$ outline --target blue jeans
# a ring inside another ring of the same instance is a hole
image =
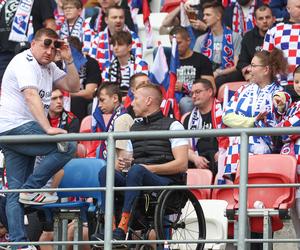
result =
[[[32,188],[37,189],[43,187],[51,177],[65,165],[74,155],[76,148],[76,144],[72,142],[68,144],[68,151],[63,153],[58,151],[57,143],[53,143],[45,142],[46,143],[8,144],[2,143],[0,146],[2,147],[5,158],[8,184],[9,189],[27,189]],[[19,203],[19,193],[8,193],[7,196],[6,212],[7,216],[9,230],[10,240],[14,242],[19,241],[27,241],[24,225],[24,209],[23,205]],[[11,130],[2,133],[1,135],[42,135],[46,133],[44,131],[37,122],[32,121]],[[35,157],[39,155],[44,155],[45,157],[38,167],[34,168]],[[17,248],[15,245],[13,249]]]
[[[128,170],[127,176],[119,171],[115,171],[115,186],[119,187],[122,186],[166,186],[171,184],[175,181],[168,177],[155,174],[146,169],[145,167],[137,164],[135,164]],[[140,195],[141,191],[139,190],[126,190],[125,193],[124,202],[122,212],[131,212],[132,206],[136,198]],[[106,187],[106,167],[103,167],[99,173],[99,180],[101,187]],[[102,199],[101,209],[105,212],[105,192],[102,192],[102,196],[101,201]]]

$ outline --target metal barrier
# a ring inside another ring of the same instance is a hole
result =
[[[84,134],[64,134],[52,136],[44,135],[5,136],[0,136],[0,143],[32,143],[49,142],[72,141],[95,140],[107,140],[107,188],[87,189],[80,188],[75,190],[106,190],[105,239],[104,246],[105,250],[112,250],[112,216],[114,195],[114,191],[119,190],[127,190],[132,189],[149,190],[160,189],[163,187],[134,187],[120,188],[113,186],[114,181],[115,141],[120,139],[157,138],[181,138],[223,136],[241,136],[240,161],[240,185],[228,185],[224,186],[220,185],[205,185],[193,186],[193,188],[199,188],[203,189],[212,188],[239,188],[239,202],[238,225],[239,228],[237,240],[209,240],[187,241],[192,243],[200,242],[207,243],[215,242],[216,243],[237,243],[238,250],[242,250],[246,249],[246,244],[250,242],[300,242],[300,239],[246,239],[247,227],[247,187],[283,187],[299,187],[299,184],[249,185],[247,184],[248,174],[248,137],[254,135],[270,135],[299,134],[299,128],[294,128],[260,128],[238,129],[197,130],[189,131],[185,130],[181,131],[153,131],[131,132],[98,133]],[[59,245],[72,244],[80,245],[89,243],[90,244],[97,243],[90,241],[64,241],[60,242],[30,242],[31,245],[44,245],[55,244]],[[18,190],[0,190],[1,193],[30,191],[35,193],[41,189],[20,189]],[[186,189],[191,188],[188,186],[174,186],[170,187],[164,187],[164,189]],[[27,245],[27,242],[13,242],[8,245]],[[70,189],[55,189],[52,188],[43,190],[50,191],[66,190],[71,191]],[[163,240],[149,241],[148,239],[147,243],[164,243]],[[134,240],[130,243],[144,243],[146,241]],[[178,242],[188,242],[186,241],[169,241],[169,243]],[[129,243],[126,241],[117,241],[120,243]],[[0,243],[0,246],[9,244]]]

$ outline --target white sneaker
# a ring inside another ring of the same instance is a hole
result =
[[[28,245],[27,247],[23,248],[19,248],[16,250],[37,250],[37,248],[33,245]],[[12,246],[8,246],[7,248],[3,248],[3,249],[10,250],[12,249]]]
[[[52,195],[46,192],[41,192],[43,193],[20,193],[19,198],[19,202],[24,204],[35,205],[42,205],[51,203],[55,203],[58,199],[57,195]]]

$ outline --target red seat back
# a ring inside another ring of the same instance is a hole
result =
[[[213,176],[211,171],[207,169],[188,169],[187,174],[187,184],[190,185],[210,185],[212,184]],[[203,199],[210,199],[211,195],[211,189],[193,189],[191,190],[198,200]]]
[[[96,157],[96,150],[100,143],[100,141],[80,141],[80,144],[83,144],[86,149],[86,156],[87,158],[91,158]],[[88,116],[87,116],[82,120],[80,128],[80,133],[91,133],[92,131],[92,116],[90,115]],[[106,125],[107,125],[108,121],[110,120],[111,114],[103,114],[103,118]]]
[[[295,157],[289,155],[269,154],[257,155],[249,156],[248,169],[248,184],[275,184],[296,183],[296,161]],[[249,188],[248,191],[247,208],[255,208],[253,204],[257,201],[262,201],[265,208],[284,209],[290,208],[294,202],[295,196],[295,188],[283,187],[274,187],[270,188]],[[250,218],[251,227],[251,231],[256,232],[263,232],[263,218]],[[272,228],[274,232],[281,229],[283,225],[281,220],[277,217],[273,216],[272,219]],[[238,168],[235,183],[238,184],[240,179],[240,172]],[[238,202],[238,190],[234,190],[234,197]]]

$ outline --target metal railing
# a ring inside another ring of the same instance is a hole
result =
[[[300,242],[300,239],[247,239],[247,187],[299,187],[300,184],[259,184],[251,185],[247,184],[248,174],[248,137],[254,135],[275,135],[279,136],[285,134],[299,134],[299,128],[249,128],[247,129],[228,129],[181,131],[153,131],[131,132],[96,133],[86,134],[64,134],[52,136],[44,135],[5,136],[0,136],[0,143],[36,143],[49,142],[72,141],[97,140],[107,140],[107,184],[106,188],[79,188],[75,191],[86,190],[106,190],[105,236],[104,249],[108,250],[112,249],[112,216],[114,195],[114,191],[119,190],[127,190],[131,189],[148,190],[160,189],[163,187],[114,187],[114,183],[115,141],[123,139],[158,138],[180,138],[230,136],[241,136],[240,161],[240,181],[239,185],[208,185],[191,186],[195,189],[222,188],[239,188],[238,239],[228,240],[206,240],[188,241],[192,243],[198,242],[209,243],[237,243],[238,250],[245,250],[248,242]],[[70,244],[80,245],[97,243],[92,241],[62,241],[60,242],[31,242],[32,245],[44,245],[55,244],[59,245]],[[1,193],[30,191],[35,193],[41,189],[20,189],[18,190],[0,190]],[[189,186],[174,186],[170,187],[164,187],[164,189],[187,189],[192,188]],[[76,189],[59,189],[49,188],[44,191],[71,191]],[[29,243],[23,242],[14,242],[9,245],[26,245]],[[151,241],[147,240],[147,243],[162,243],[165,242],[161,240]],[[130,243],[141,243],[146,241],[134,240]],[[174,241],[170,240],[169,243],[176,242],[187,242],[185,241]],[[126,241],[119,241],[119,243],[129,243]],[[0,242],[0,246],[5,244]]]

